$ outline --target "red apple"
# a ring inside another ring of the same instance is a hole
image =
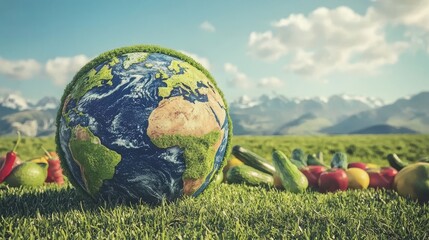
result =
[[[370,168],[366,169],[367,172],[370,178],[370,182],[369,187],[372,188],[382,188],[391,189],[393,184],[394,179],[397,173],[398,173],[397,170],[392,167],[384,167],[380,168]]]
[[[352,162],[348,164],[348,168],[359,168],[364,170],[368,167],[367,166],[365,163],[361,162]]]
[[[339,168],[332,168],[322,173],[321,174],[318,181],[319,189],[320,192],[327,192],[344,191],[347,189],[348,185],[348,178],[346,173],[343,169]]]
[[[317,188],[318,188],[318,179],[322,172],[326,171],[326,167],[322,166],[314,165],[310,165],[312,166],[307,166],[299,170],[306,176],[310,187]]]

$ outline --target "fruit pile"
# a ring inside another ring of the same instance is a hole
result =
[[[256,186],[273,187],[287,191],[298,193],[306,191],[307,189],[324,193],[339,191],[344,191],[348,189],[364,189],[368,188],[383,189],[391,189],[395,190],[402,196],[408,197],[423,202],[429,202],[429,159],[423,159],[416,163],[407,164],[400,160],[396,154],[389,154],[387,157],[390,166],[381,167],[375,164],[359,162],[348,162],[346,153],[338,152],[333,155],[329,165],[325,163],[321,152],[317,154],[305,154],[303,150],[298,148],[293,150],[290,159],[282,152],[278,150],[273,150],[272,157],[272,161],[268,161],[255,153],[240,146],[234,146],[232,152],[232,156],[223,170],[222,175],[227,176],[223,181],[230,183],[236,183]]]
[[[17,155],[16,151],[21,139],[20,133],[18,131],[18,139],[13,149],[4,157],[0,157],[0,184],[4,182],[10,187],[29,186],[40,186],[45,183],[55,183],[61,186],[64,182],[62,170],[58,156],[55,152],[49,152],[44,148],[45,155],[37,158],[26,161],[22,161]]]

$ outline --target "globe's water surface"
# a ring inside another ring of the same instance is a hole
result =
[[[76,183],[92,196],[117,197],[133,200],[143,199],[144,201],[156,203],[163,199],[172,200],[185,195],[196,196],[204,190],[215,172],[219,169],[225,155],[229,129],[227,111],[223,100],[216,87],[200,70],[178,58],[160,53],[133,52],[120,55],[103,62],[78,78],[73,84],[63,103],[59,127],[59,140],[67,167]]]

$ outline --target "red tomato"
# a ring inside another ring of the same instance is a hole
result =
[[[310,187],[317,188],[318,188],[318,180],[322,172],[326,171],[326,167],[322,166],[312,165],[311,166],[307,166],[299,170],[306,176]]]
[[[348,185],[348,178],[346,173],[343,169],[339,168],[333,168],[321,173],[321,174],[318,181],[319,189],[320,192],[327,192],[344,191],[347,189]]]
[[[348,164],[348,168],[359,168],[364,170],[368,167],[367,166],[365,163],[361,162],[352,162]]]
[[[383,188],[390,189],[392,188],[394,179],[397,173],[398,173],[397,170],[392,167],[384,167],[380,168],[372,168],[366,169],[367,172],[370,178],[369,188]]]

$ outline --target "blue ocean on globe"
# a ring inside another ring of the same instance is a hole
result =
[[[92,196],[100,196],[104,198],[122,198],[135,201],[141,200],[151,203],[158,203],[164,199],[168,201],[187,195],[198,196],[207,186],[215,173],[219,169],[226,154],[229,126],[226,107],[216,87],[207,79],[200,79],[203,74],[197,69],[179,58],[160,53],[137,52],[123,54],[101,63],[93,68],[89,73],[78,79],[63,104],[58,133],[60,146],[65,158],[65,163],[74,181]],[[209,132],[217,133],[216,144],[207,145],[213,154],[210,170],[199,180],[184,180],[184,173],[190,166],[186,165],[185,153],[186,149],[179,144],[159,147],[164,138],[179,135],[189,135],[191,140],[198,142],[198,138]],[[195,79],[182,80],[184,76]],[[161,139],[157,145],[153,139]],[[186,121],[184,125],[180,125],[180,121]]]

